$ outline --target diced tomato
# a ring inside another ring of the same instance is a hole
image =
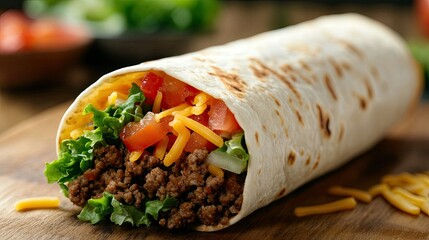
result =
[[[209,116],[207,111],[203,112],[202,114],[198,115],[192,115],[188,117],[200,123],[205,126],[208,126]]]
[[[223,101],[216,99],[212,99],[210,105],[210,111],[208,112],[209,116],[208,127],[212,130],[222,135],[225,134],[230,135],[239,132],[241,129],[234,116],[230,110],[227,107]]]
[[[22,50],[28,48],[31,42],[30,30],[30,20],[25,17],[21,12],[15,11],[5,11],[0,17],[0,51],[7,52],[12,52]]]
[[[153,104],[153,103],[158,91],[163,83],[164,78],[163,77],[152,72],[148,72],[144,77],[141,82],[141,83],[140,87],[144,94],[146,98],[145,102],[149,104]]]
[[[141,151],[153,145],[162,139],[166,135],[168,131],[165,127],[162,122],[156,122],[153,114],[148,114],[139,122],[131,122],[126,125],[122,130],[120,136],[121,139],[129,151]]]
[[[180,81],[166,75],[163,82],[161,87],[161,91],[163,94],[162,108],[166,109],[174,107],[179,105],[185,102],[189,102],[193,100],[193,99],[199,92],[198,90]]]
[[[188,141],[186,147],[185,145],[184,151],[188,152],[192,152],[197,149],[200,149],[205,148],[210,151],[215,149],[216,147],[215,145],[207,140],[196,132],[192,132],[194,133],[191,133],[190,138]]]
[[[177,138],[177,136],[173,134],[169,134],[167,135],[169,139],[169,141],[167,146],[167,150],[170,150]]]
[[[173,129],[169,124],[174,118],[174,116],[170,115],[169,115],[165,117],[160,120],[160,123],[167,132],[172,132],[173,130]]]

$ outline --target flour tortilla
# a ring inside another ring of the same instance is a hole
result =
[[[250,157],[244,189],[243,204],[240,212],[229,221],[230,226],[256,210],[284,196],[303,184],[343,164],[348,160],[369,148],[379,141],[390,127],[403,116],[413,103],[417,102],[421,89],[421,81],[419,72],[404,42],[393,32],[378,22],[356,14],[346,14],[322,17],[300,24],[185,55],[147,62],[115,71],[102,77],[80,95],[65,113],[58,131],[58,144],[63,137],[64,129],[72,128],[70,120],[80,114],[88,99],[96,93],[99,87],[110,82],[114,84],[119,79],[128,79],[131,74],[152,70],[162,71],[218,99],[222,99],[233,113],[245,133],[245,138]],[[196,230],[205,231],[215,231],[227,226],[202,226]]]

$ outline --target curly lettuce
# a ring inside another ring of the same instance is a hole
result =
[[[103,111],[96,109],[93,105],[89,104],[84,110],[83,114],[93,114],[93,122],[94,130],[86,131],[82,136],[75,140],[71,139],[64,140],[60,146],[59,158],[52,162],[46,164],[45,175],[49,183],[57,182],[60,186],[67,197],[68,195],[68,190],[65,184],[83,174],[88,169],[93,167],[93,150],[96,145],[100,145],[113,144],[117,145],[121,144],[119,137],[120,132],[124,125],[132,121],[139,121],[143,116],[144,107],[143,103],[145,99],[144,94],[136,84],[132,84],[127,100],[121,104],[117,105],[112,105],[108,107]]]
[[[154,220],[158,220],[159,212],[165,212],[177,206],[178,202],[175,198],[168,197],[162,201],[158,200],[146,201],[144,211],[140,210],[133,206],[124,205],[115,199],[111,193],[104,192],[102,197],[98,199],[90,199],[77,217],[83,221],[88,221],[94,224],[106,219],[110,216],[110,221],[118,225],[121,225],[127,222],[133,226],[139,227],[141,225],[149,226]]]

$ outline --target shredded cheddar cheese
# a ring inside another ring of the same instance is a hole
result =
[[[198,107],[206,103],[211,97],[205,93],[203,92],[201,92],[195,96],[193,102],[194,105]]]
[[[425,213],[425,214],[429,216],[429,202],[424,203],[422,206],[420,206],[421,211]]]
[[[157,91],[157,92],[154,102],[152,109],[152,112],[155,113],[159,113],[161,109],[161,104],[163,95],[161,91]]]
[[[340,200],[324,204],[302,207],[297,207],[294,211],[296,216],[300,217],[305,216],[319,214],[331,213],[340,211],[349,210],[355,208],[357,204],[356,200],[352,197],[348,197]]]
[[[389,203],[396,208],[411,215],[418,215],[422,212],[429,216],[429,172],[425,172],[425,174],[411,174],[406,172],[399,174],[382,176],[381,182],[369,188],[367,192],[357,189],[347,188],[336,186],[332,187],[328,190],[331,194],[343,196],[351,196],[364,202],[369,202],[374,198],[380,195]],[[299,209],[297,216],[301,216],[319,213],[324,213],[316,205],[315,209],[305,209],[296,208],[295,212]]]
[[[172,115],[173,112],[180,111],[185,109],[190,106],[189,104],[185,103],[183,103],[178,106],[165,110],[155,115],[155,120],[158,122],[163,118],[169,115]]]
[[[115,105],[118,95],[118,93],[116,92],[114,92],[110,94],[107,100],[106,108],[107,107],[113,105]]]
[[[129,161],[134,162],[138,160],[141,156],[143,152],[144,151],[134,151],[130,153]]]
[[[420,214],[420,208],[414,205],[409,202],[403,197],[402,196],[395,193],[388,189],[384,189],[381,193],[384,198],[391,204],[400,210],[413,215],[417,215]]]
[[[383,190],[388,189],[388,186],[386,184],[382,183],[380,184],[378,184],[371,187],[368,191],[369,193],[373,198],[379,195],[380,195]]]
[[[330,188],[329,188],[328,192],[331,194],[339,196],[348,196],[353,197],[360,201],[367,203],[371,202],[372,198],[372,196],[367,192],[359,189],[351,188],[347,188],[339,186],[334,186]]]
[[[429,188],[428,188],[421,184],[408,184],[404,185],[397,185],[402,187],[412,193],[422,196],[428,196],[429,193],[428,192]]]
[[[191,113],[195,115],[200,115],[206,110],[207,106],[206,104],[203,104],[199,106],[195,106],[191,108]]]
[[[420,196],[415,195],[409,192],[402,188],[398,187],[394,187],[392,190],[392,192],[401,196],[408,201],[413,204],[419,207],[420,207],[427,202],[428,202],[428,199]]]
[[[198,122],[191,119],[183,116],[181,115],[176,115],[175,118],[180,121],[187,127],[200,135],[217,146],[222,148],[223,144],[223,140],[222,138],[207,127]]]
[[[82,136],[85,132],[85,130],[91,130],[94,128],[91,126],[87,126],[85,127],[74,129],[74,130],[70,132],[70,137],[74,140],[75,140]]]
[[[208,171],[214,176],[221,178],[225,177],[224,176],[224,173],[222,169],[218,167],[213,165],[209,165],[208,167]]]
[[[424,185],[429,188],[429,176],[428,176],[424,174],[415,174],[415,176],[419,181],[420,182]]]
[[[78,139],[78,138],[84,134],[84,130],[81,128],[77,128],[79,129],[74,129],[74,130],[70,132],[70,137],[74,140]]]
[[[190,137],[190,132],[184,125],[181,121],[174,120],[170,123],[173,128],[178,134],[177,138],[174,143],[170,150],[166,155],[164,159],[164,165],[168,167],[178,160]]]
[[[18,211],[24,211],[34,209],[59,208],[60,201],[59,198],[55,197],[34,197],[36,198],[31,198],[23,199],[19,201],[15,204],[15,210]]]
[[[169,140],[168,136],[165,136],[162,140],[157,143],[154,152],[154,156],[161,160],[163,160],[163,159],[165,155]]]

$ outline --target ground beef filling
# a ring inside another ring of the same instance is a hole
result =
[[[179,200],[178,206],[167,212],[160,214],[159,224],[170,229],[182,227],[186,225],[202,223],[208,225],[227,224],[229,218],[237,214],[241,208],[243,197],[243,189],[245,174],[238,175],[224,170],[224,178],[214,177],[209,172],[205,160],[208,153],[205,149],[196,150],[192,153],[185,155],[171,167],[165,167],[159,159],[145,152],[139,160],[132,162],[128,161],[129,153],[125,150],[120,150],[114,146],[96,148],[94,152],[94,168],[89,169],[76,179],[69,183],[69,198],[75,204],[83,207],[90,198],[99,198],[105,190],[114,195],[115,199],[125,204],[134,206],[141,209],[146,201],[157,199],[163,200],[168,196],[173,197]]]

